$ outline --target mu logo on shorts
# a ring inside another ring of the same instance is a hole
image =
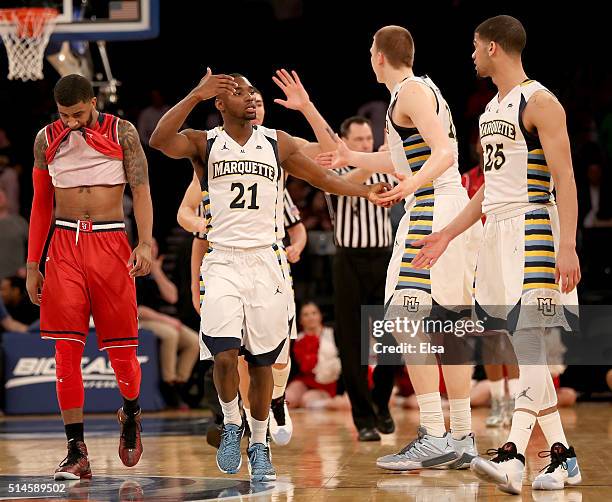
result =
[[[418,312],[419,302],[417,301],[417,297],[413,296],[404,296],[404,306],[407,308],[408,312]]]
[[[542,312],[544,316],[554,316],[556,312],[556,308],[555,304],[551,298],[537,298],[538,302],[538,311]]]

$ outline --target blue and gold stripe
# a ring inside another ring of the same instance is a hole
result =
[[[553,235],[550,221],[550,217],[547,209],[539,209],[525,214],[524,220],[525,228],[525,255],[524,270],[523,291],[542,288],[558,290],[558,286],[555,282],[555,252]]]
[[[415,193],[416,202],[409,213],[410,220],[408,232],[405,239],[405,247],[399,274],[396,290],[409,289],[417,289],[431,294],[431,278],[429,269],[418,269],[411,266],[412,261],[418,253],[420,248],[413,246],[413,243],[432,233],[432,229],[435,198],[433,181],[417,189]],[[405,154],[412,173],[416,174],[431,156],[431,150],[420,134],[414,134],[403,140]]]
[[[546,203],[550,202],[551,194],[551,174],[545,158],[543,149],[539,148],[528,151],[528,158],[527,180],[528,188],[528,199],[530,203]]]

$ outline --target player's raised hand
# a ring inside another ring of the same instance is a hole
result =
[[[142,242],[138,244],[138,245],[132,252],[128,261],[127,266],[130,270],[129,273],[130,277],[135,277],[149,275],[151,268],[151,244]]]
[[[292,110],[303,111],[310,102],[309,96],[301,82],[296,72],[292,70],[290,74],[286,69],[276,70],[276,76],[272,76],[272,80],[279,86],[286,96],[287,100],[275,99],[274,102]]]
[[[399,181],[397,185],[379,198],[379,205],[392,205],[404,199],[408,196],[415,192],[418,187],[415,186],[413,177],[400,172],[395,172],[394,175]]]
[[[571,292],[577,285],[581,278],[581,274],[579,260],[574,247],[565,247],[561,246],[556,258],[555,277],[556,283],[560,285],[560,291],[566,294]]]
[[[204,77],[200,80],[199,84],[194,88],[191,94],[197,97],[201,101],[209,99],[223,93],[233,93],[238,84],[235,82],[234,77],[223,74],[213,75],[211,69],[207,67],[207,72]]]
[[[334,140],[337,146],[335,151],[319,153],[314,160],[322,167],[329,169],[335,169],[344,167],[350,164],[351,151],[341,139],[334,133]]]
[[[443,232],[435,232],[417,241],[412,242],[412,246],[421,247],[421,249],[417,255],[412,260],[411,265],[416,268],[431,268],[437,261],[446,249],[450,241],[447,235]]]

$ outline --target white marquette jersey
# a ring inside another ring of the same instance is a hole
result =
[[[395,170],[410,176],[418,171],[431,155],[431,150],[416,128],[407,128],[396,125],[392,119],[392,113],[397,101],[400,90],[407,82],[414,81],[426,86],[432,90],[436,99],[436,112],[444,129],[448,134],[453,149],[454,159],[454,164],[431,183],[424,185],[406,199],[406,207],[410,206],[416,197],[416,204],[424,204],[429,200],[433,206],[434,193],[455,193],[463,190],[458,169],[458,149],[455,128],[449,107],[438,88],[428,76],[421,77],[410,77],[397,84],[391,92],[391,100],[386,119],[386,125],[389,148]]]
[[[552,178],[544,156],[542,146],[537,136],[525,130],[522,120],[523,111],[528,101],[535,92],[547,89],[536,81],[527,80],[514,88],[500,102],[497,94],[488,105],[479,120],[479,127],[484,159],[485,188],[483,206],[483,213],[495,213],[521,208],[529,208],[531,204],[545,204],[554,203]]]
[[[208,220],[207,239],[213,244],[236,248],[249,248],[271,246],[281,237],[283,230],[283,173],[279,162],[276,130],[268,129],[261,126],[253,126],[252,135],[244,146],[239,145],[221,126],[207,132],[207,159],[205,171],[200,181],[205,211],[205,216]]]

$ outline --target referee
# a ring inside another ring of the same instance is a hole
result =
[[[333,222],[336,253],[333,263],[333,272],[335,315],[336,322],[335,337],[342,366],[343,380],[351,402],[353,419],[360,441],[372,441],[381,440],[378,433],[389,434],[395,431],[395,426],[388,407],[394,381],[395,366],[377,365],[373,373],[374,387],[370,393],[368,385],[368,366],[361,364],[361,333],[360,318],[362,305],[382,305],[384,301],[385,281],[387,269],[392,253],[393,238],[389,209],[377,206],[362,198],[325,194]],[[365,117],[355,116],[345,120],[340,127],[340,136],[350,150],[372,153],[374,144],[371,122]],[[384,182],[395,184],[394,178],[387,174],[374,173],[365,184]],[[349,173],[353,168],[348,167],[336,170],[340,174]]]

